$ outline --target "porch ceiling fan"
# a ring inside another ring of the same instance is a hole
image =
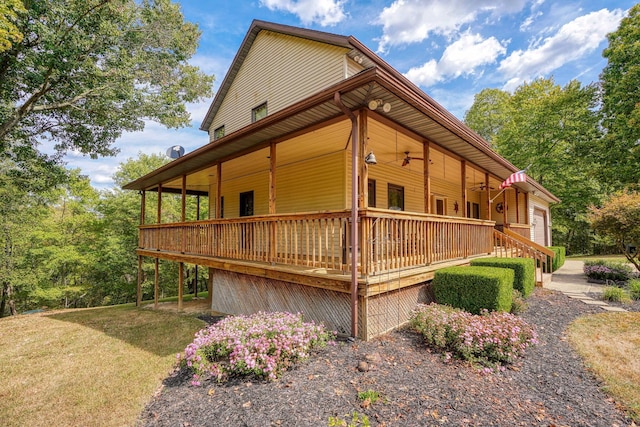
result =
[[[485,182],[481,182],[477,184],[474,184],[470,189],[470,191],[485,191],[487,188],[487,186]],[[489,190],[495,190],[495,188],[491,186],[489,186]]]
[[[424,158],[414,157],[413,157],[409,155],[411,153],[408,151],[404,151],[405,157],[402,162],[402,167],[409,165],[411,160],[424,160]]]

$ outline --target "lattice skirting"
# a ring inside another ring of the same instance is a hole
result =
[[[210,277],[212,281],[212,310],[223,313],[235,315],[255,313],[259,311],[279,311],[302,312],[306,321],[323,322],[329,329],[348,334],[351,332],[350,295],[343,293],[244,274],[215,269],[210,269]],[[411,309],[418,303],[429,302],[428,287],[425,283],[368,298],[359,297],[358,327],[359,338],[367,340],[384,333],[404,323],[408,320]]]

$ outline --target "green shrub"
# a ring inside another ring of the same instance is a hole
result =
[[[525,258],[502,258],[495,257],[491,258],[485,258],[475,259],[471,261],[471,266],[485,266],[503,268],[508,268],[514,270],[514,277],[513,288],[521,292],[522,296],[526,298],[532,293],[535,286],[535,262],[533,259]]]
[[[550,257],[547,257],[547,273],[556,271],[557,270],[564,265],[566,256],[566,248],[562,246],[549,246],[548,249],[552,250],[555,254],[552,260],[550,260]],[[551,271],[548,271],[550,267]]]
[[[633,279],[633,280],[628,281],[627,286],[631,299],[636,300],[640,300],[640,279]]]
[[[603,289],[602,299],[606,301],[619,302],[623,303],[627,303],[632,302],[628,292],[624,289],[616,286],[608,286]]]
[[[511,308],[514,274],[512,269],[481,266],[458,267],[447,268],[436,271],[432,284],[436,302],[463,309],[477,315],[484,309],[492,311],[504,311],[509,312]]]

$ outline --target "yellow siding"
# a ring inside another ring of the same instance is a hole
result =
[[[342,48],[300,38],[262,30],[256,38],[216,115],[209,130],[211,140],[213,140],[213,131],[224,124],[227,135],[251,123],[251,109],[267,101],[268,114],[272,114],[323,89],[344,79],[345,73],[344,58],[347,50]]]

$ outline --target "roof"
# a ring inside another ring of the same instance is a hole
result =
[[[340,93],[343,104],[353,111],[362,108],[370,99],[384,99],[392,105],[391,111],[384,113],[385,117],[421,136],[424,140],[437,144],[503,180],[520,169],[496,153],[486,141],[392,67],[352,36],[343,36],[254,20],[202,124],[201,129],[207,129],[258,33],[262,30],[268,30],[349,48],[367,58],[365,63],[366,69],[303,100],[199,148],[124,186],[125,189],[144,190],[172,180],[180,176],[204,169],[212,165],[285,139],[326,121],[345,116],[333,100],[335,92]],[[549,202],[559,202],[558,198],[529,176],[526,182],[513,185],[526,191],[533,192]]]

